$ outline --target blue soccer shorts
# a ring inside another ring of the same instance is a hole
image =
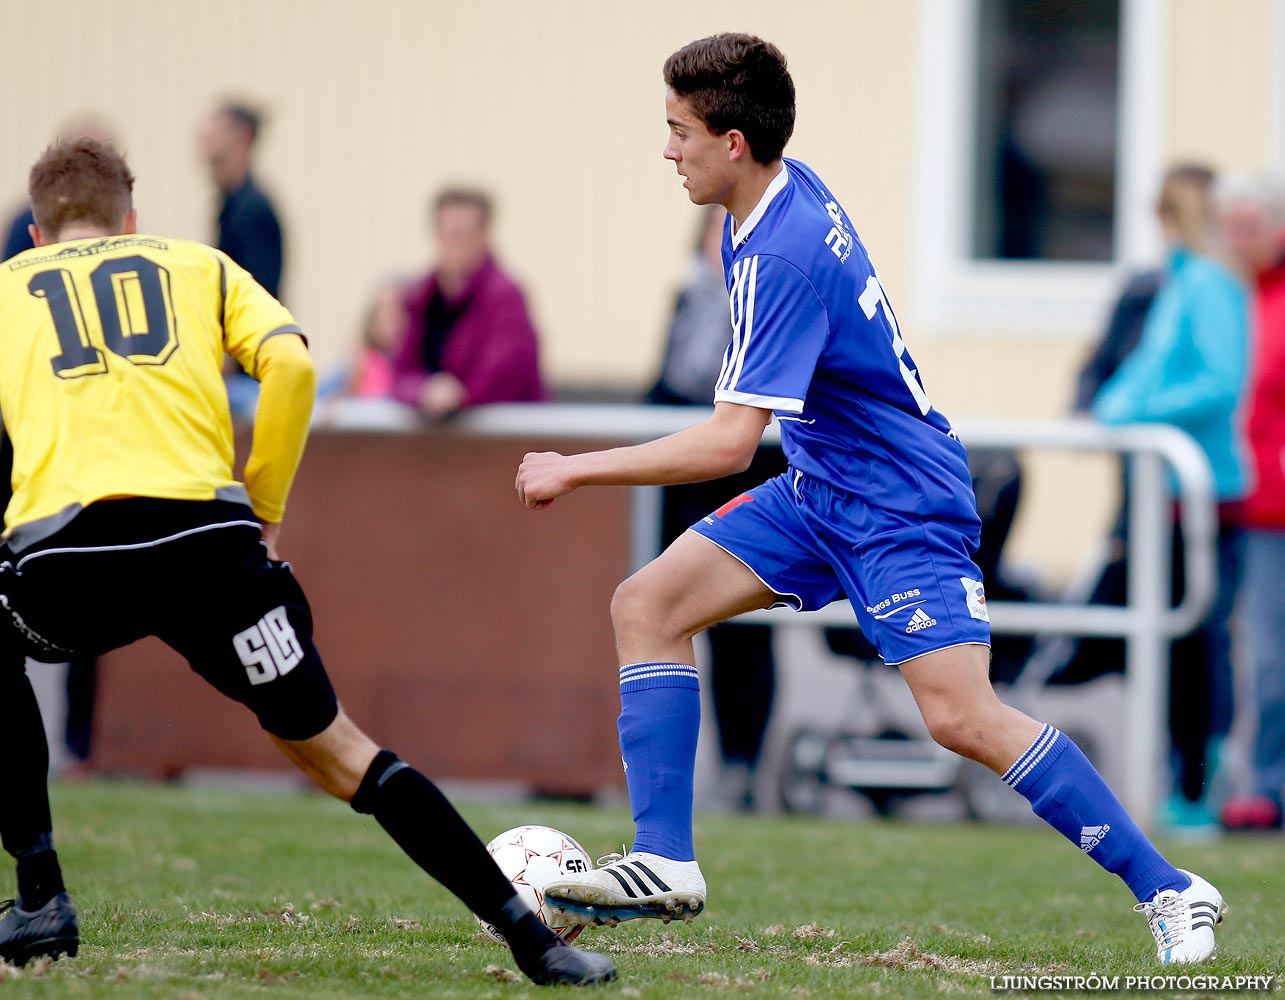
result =
[[[899,664],[924,654],[964,644],[990,645],[990,628],[980,571],[970,557],[978,545],[978,526],[953,522],[917,520],[907,515],[868,508],[856,494],[840,490],[793,469],[732,500],[691,527],[743,563],[780,598],[775,605],[813,611],[845,596],[850,599],[862,631],[888,664]]]

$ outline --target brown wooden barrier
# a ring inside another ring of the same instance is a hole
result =
[[[538,513],[522,508],[512,488],[516,467],[530,442],[440,431],[402,434],[316,433],[311,439],[287,511],[280,551],[292,564],[313,605],[318,645],[347,712],[376,739],[436,777],[515,780],[552,793],[585,794],[622,781],[614,721],[620,703],[608,610],[611,594],[628,570],[628,490],[583,490]],[[102,664],[94,761],[103,771],[169,776],[193,767],[280,769],[282,760],[245,709],[224,699],[192,674],[178,656],[152,639],[105,656]],[[593,446],[580,440],[569,451]]]

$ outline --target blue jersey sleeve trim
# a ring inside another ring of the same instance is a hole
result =
[[[795,414],[802,414],[804,407],[804,401],[800,399],[781,397],[768,396],[729,390],[720,389],[715,391],[714,398],[715,402],[728,402],[774,410],[780,410]]]
[[[715,389],[717,398],[800,413],[809,384],[831,333],[827,306],[808,276],[789,259],[773,254],[753,255],[732,261],[729,296],[732,329],[731,339]]]

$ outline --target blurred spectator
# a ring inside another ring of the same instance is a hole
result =
[[[712,406],[713,392],[731,336],[730,310],[721,254],[721,242],[727,211],[720,206],[710,206],[703,215],[697,242],[681,289],[674,304],[666,339],[661,369],[657,382],[647,393],[646,400],[651,403]]]
[[[394,379],[393,360],[399,347],[404,328],[405,312],[404,306],[405,286],[403,281],[389,280],[384,283],[375,296],[365,315],[361,331],[361,341],[346,374],[342,395],[359,398],[391,398]]]
[[[724,623],[708,630],[711,691],[723,768],[718,787],[720,805],[733,809],[751,809],[754,805],[754,783],[774,699],[775,675],[770,626]],[[712,406],[713,392],[732,330],[720,248],[726,213],[722,206],[712,206],[704,217],[698,244],[671,318],[660,377],[646,396],[648,403]],[[760,448],[745,472],[719,480],[663,488],[662,541],[666,546],[692,525],[729,500],[786,471],[786,463],[780,448]]]
[[[14,255],[34,246],[29,234],[29,227],[34,224],[34,218],[30,205],[26,204],[14,216],[8,228],[4,249],[0,254],[0,260],[6,260]]]
[[[1148,313],[1163,284],[1165,273],[1162,268],[1137,273],[1128,280],[1112,308],[1108,325],[1097,345],[1078,375],[1073,411],[1078,414],[1088,414],[1094,399],[1105,382],[1110,379],[1139,342]]]
[[[393,360],[399,346],[404,324],[405,281],[387,278],[381,284],[362,318],[359,341],[344,362],[319,381],[317,392],[318,410],[314,419],[323,424],[333,421],[344,400],[392,400]]]
[[[1078,374],[1073,409],[1075,415],[1089,415],[1093,399],[1138,344],[1150,309],[1164,282],[1165,271],[1158,268],[1134,274],[1125,284],[1112,308],[1106,330]],[[1087,600],[1096,604],[1124,605],[1127,599],[1126,584],[1127,529],[1129,515],[1128,460],[1122,463],[1120,481],[1120,508],[1107,542],[1106,558]],[[1088,637],[1067,642],[1068,654],[1052,679],[1054,683],[1070,684],[1083,683],[1106,674],[1124,672],[1124,640],[1117,638]]]
[[[1243,615],[1255,682],[1258,719],[1251,793],[1230,799],[1223,808],[1223,825],[1232,829],[1268,829],[1282,826],[1282,792],[1285,787],[1285,253],[1281,241],[1285,228],[1285,198],[1270,178],[1245,176],[1224,178],[1217,189],[1223,238],[1229,254],[1250,283],[1254,293],[1255,336],[1248,405],[1247,432],[1255,476],[1254,487],[1245,504],[1246,548]]]
[[[23,207],[14,216],[8,228],[4,249],[0,254],[0,260],[5,260],[18,253],[34,247],[28,229],[35,222],[29,202],[24,201]],[[87,113],[66,123],[58,132],[56,139],[79,138],[83,137],[97,139],[111,144],[115,144],[109,127],[95,114]]]
[[[443,419],[464,408],[487,403],[539,401],[547,398],[538,365],[538,340],[520,287],[497,265],[490,242],[491,197],[481,191],[453,188],[442,191],[433,200],[431,210],[436,259],[432,270],[407,290],[400,348],[394,360],[393,396],[416,409],[432,420]]]
[[[280,298],[284,261],[283,234],[277,214],[269,198],[259,187],[252,174],[253,149],[262,126],[262,118],[258,112],[243,104],[228,101],[207,117],[200,131],[201,150],[220,195],[215,246],[243,267],[275,298]]]
[[[1138,344],[1096,395],[1090,408],[1097,419],[1110,424],[1149,422],[1171,424],[1189,433],[1210,458],[1219,505],[1218,590],[1214,606],[1201,628],[1172,645],[1170,679],[1170,735],[1175,787],[1162,819],[1173,832],[1204,833],[1217,828],[1204,797],[1217,766],[1222,741],[1230,729],[1233,705],[1229,621],[1240,579],[1243,541],[1239,503],[1247,488],[1236,415],[1245,380],[1248,348],[1248,304],[1245,291],[1233,274],[1209,256],[1213,225],[1212,172],[1201,165],[1181,165],[1167,172],[1156,210],[1169,248],[1165,282],[1148,312]],[[1179,534],[1175,531],[1174,580],[1176,601],[1183,568]]]
[[[277,214],[269,198],[259,187],[252,174],[253,149],[262,127],[261,114],[243,103],[226,102],[211,113],[201,126],[199,137],[200,148],[220,195],[215,246],[243,267],[274,297],[279,299],[284,267],[283,233]],[[232,415],[237,421],[252,422],[258,399],[258,383],[229,357],[225,360],[225,378]]]

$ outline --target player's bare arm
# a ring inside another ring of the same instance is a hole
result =
[[[668,485],[720,478],[747,469],[772,414],[768,409],[721,401],[707,420],[678,432],[643,444],[567,456],[554,452],[528,453],[520,465],[515,483],[519,498],[530,509],[543,509],[557,498],[584,486],[621,485]]]

